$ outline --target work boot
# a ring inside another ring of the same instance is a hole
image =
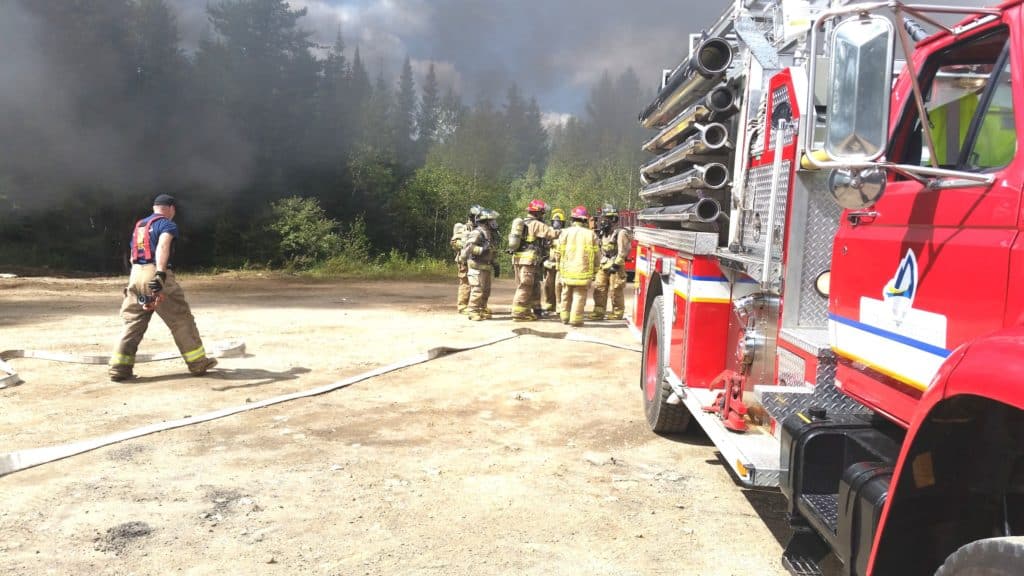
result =
[[[564,313],[560,314],[560,319],[563,324],[569,324],[570,320],[569,315],[568,313]]]
[[[624,319],[624,312],[618,311],[620,312],[614,312],[610,313],[607,317],[608,320],[620,320]]]
[[[187,362],[188,369],[191,375],[196,376],[202,376],[210,369],[217,365],[217,360],[209,357],[205,357],[193,362]]]
[[[537,316],[531,312],[520,314],[520,315],[513,316],[513,322],[528,322],[537,320]]]
[[[468,310],[468,306],[458,306],[458,313],[461,314],[467,314]]]
[[[488,320],[492,318],[492,313],[489,308],[485,308],[481,313],[484,319],[488,319]]]
[[[600,321],[606,319],[606,315],[604,310],[595,309],[595,310],[587,314],[586,317],[587,319]]]
[[[486,319],[485,311],[479,310],[473,310],[468,313],[468,319],[471,321],[481,321]]]
[[[577,321],[572,321],[568,324],[572,327],[580,327],[584,326],[584,321],[582,320],[575,320]]]
[[[120,365],[109,366],[108,374],[111,381],[118,382],[129,380],[134,378],[133,370],[133,366],[129,365]]]

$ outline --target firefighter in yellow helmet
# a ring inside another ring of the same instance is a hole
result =
[[[554,240],[549,239],[543,242],[545,253],[541,272],[543,276],[541,283],[541,308],[543,312],[550,313],[560,309],[560,286],[558,286],[557,256],[554,247]],[[563,210],[557,208],[552,211],[550,228],[560,232],[565,226],[565,214]]]
[[[534,311],[540,307],[540,296],[538,271],[543,260],[543,252],[542,243],[546,240],[553,240],[559,233],[546,224],[543,219],[548,207],[544,201],[535,198],[527,206],[527,218],[516,218],[511,225],[508,241],[508,251],[513,254],[514,277],[517,285],[512,305],[512,317],[514,321],[532,321],[538,319]]]
[[[495,254],[498,235],[497,224],[498,213],[494,210],[482,209],[476,219],[476,226],[466,237],[463,249],[459,257],[461,261],[466,263],[468,269],[467,276],[471,288],[467,312],[470,320],[477,321],[491,318],[491,314],[487,306],[491,291],[492,275],[496,270]]]
[[[563,284],[560,317],[563,323],[579,326],[583,325],[588,288],[598,268],[598,242],[596,234],[587,227],[588,212],[584,206],[577,206],[571,213],[572,225],[560,234],[556,246],[559,273]]]
[[[461,262],[459,256],[464,247],[466,238],[475,226],[474,220],[480,213],[482,209],[480,205],[473,205],[469,210],[467,222],[458,222],[454,225],[450,245],[455,254],[458,271],[457,310],[461,315],[467,312],[470,293],[470,287],[468,279],[468,268],[466,262]]]
[[[605,204],[602,208],[598,225],[598,236],[601,254],[600,267],[595,278],[593,294],[594,308],[589,317],[594,320],[613,319],[622,319],[624,315],[624,289],[626,281],[625,263],[632,241],[629,231],[618,225],[618,211],[612,204]],[[607,313],[608,307],[610,299],[610,313]]]

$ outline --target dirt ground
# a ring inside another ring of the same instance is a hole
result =
[[[483,349],[451,356],[370,380],[336,392],[133,440],[0,478],[0,572],[7,574],[410,574],[783,575],[778,559],[788,533],[780,494],[739,489],[704,436],[660,437],[648,432],[642,413],[638,353],[587,343],[524,336]],[[105,368],[26,359],[11,361],[26,383],[0,391],[0,452],[55,445],[318,386],[399,360],[437,345],[473,343],[510,332],[511,282],[498,280],[492,300],[495,320],[474,324],[453,313],[454,285],[223,276],[182,278],[206,343],[242,338],[247,343],[248,357],[226,359],[206,378],[190,378],[181,360],[138,365],[134,382],[107,382]],[[119,333],[120,279],[87,280],[0,278],[0,350],[20,347],[107,355]],[[605,322],[580,329],[608,341],[636,344],[624,324]],[[166,327],[155,319],[139,353],[174,350]],[[539,331],[564,332],[564,325],[551,320],[532,323]]]

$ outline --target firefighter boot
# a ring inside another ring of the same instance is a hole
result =
[[[624,319],[624,310],[613,310],[610,314],[606,315],[608,320],[620,320]]]
[[[187,362],[188,369],[191,375],[196,376],[202,376],[210,369],[217,365],[217,360],[213,358],[205,357],[191,362]]]
[[[485,313],[487,311],[483,310],[475,309],[477,310],[472,310],[468,312],[468,319],[471,321],[481,321],[486,319],[487,317]]]
[[[118,382],[129,380],[134,378],[133,369],[133,365],[120,364],[116,365],[109,366],[108,374],[111,381]]]
[[[459,305],[458,308],[458,314],[462,314],[463,315],[467,314],[468,306],[463,305]]]
[[[492,313],[490,309],[488,308],[484,308],[481,313],[482,314],[484,319],[488,319],[488,320],[492,318]]]
[[[587,315],[587,319],[594,320],[606,320],[606,315],[604,307],[595,307],[592,312]]]

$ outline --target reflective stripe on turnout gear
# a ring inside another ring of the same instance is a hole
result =
[[[186,362],[193,362],[203,358],[207,355],[203,346],[201,346],[194,350],[187,352],[182,355]]]
[[[109,364],[112,366],[123,365],[133,366],[135,362],[135,355],[113,354],[111,357]]]

